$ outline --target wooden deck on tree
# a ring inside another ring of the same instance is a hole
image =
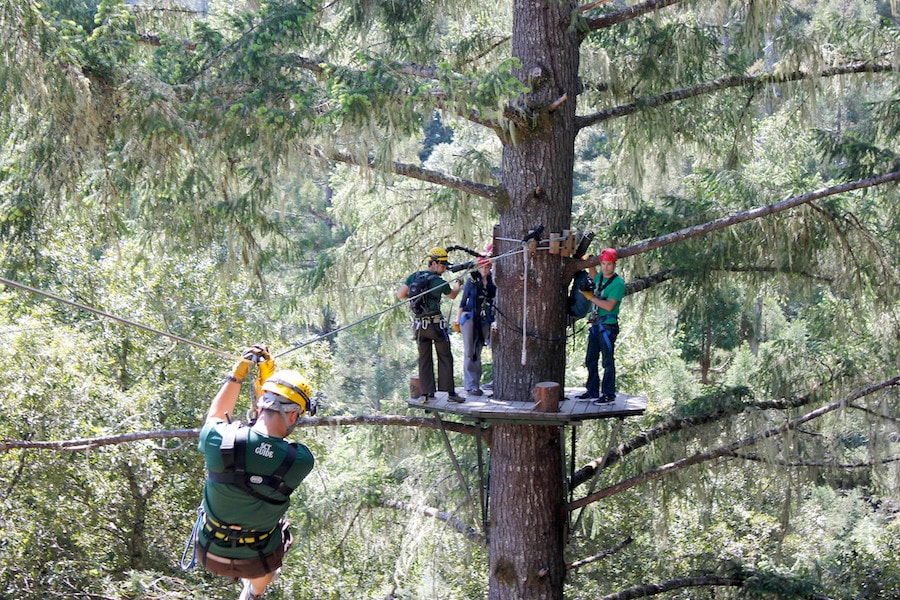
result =
[[[462,403],[448,402],[446,392],[438,392],[436,396],[423,402],[421,397],[408,398],[407,402],[410,407],[436,412],[456,415],[464,419],[493,422],[524,424],[565,425],[576,424],[587,420],[642,415],[648,404],[648,398],[619,393],[614,402],[598,405],[589,400],[584,400],[575,398],[585,392],[585,388],[565,388],[564,397],[559,403],[559,412],[544,412],[537,410],[538,402],[494,399],[487,390],[484,396],[467,395],[464,390],[457,388],[457,393],[466,400]]]

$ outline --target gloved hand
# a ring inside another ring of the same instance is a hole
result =
[[[266,345],[260,345],[261,351],[258,357],[262,359],[262,360],[258,362],[258,370],[257,381],[264,382],[275,373],[275,360],[272,358]]]
[[[232,376],[240,382],[247,376],[251,364],[259,364],[260,376],[266,369],[269,377],[274,371],[274,362],[269,353],[267,346],[260,344],[256,344],[243,353],[240,361],[236,362],[232,369]]]
[[[578,290],[590,301],[593,297],[593,293],[589,290]]]

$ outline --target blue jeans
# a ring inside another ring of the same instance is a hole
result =
[[[589,331],[585,362],[588,372],[588,377],[586,385],[586,392],[592,396],[609,395],[616,396],[616,377],[614,353],[615,341],[619,332],[619,325],[615,323],[611,324],[603,324],[598,321],[593,323]],[[598,364],[602,356],[603,371],[602,384],[600,378]]]

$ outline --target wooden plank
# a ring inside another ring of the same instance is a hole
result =
[[[566,388],[564,400],[560,404],[560,413],[547,413],[536,411],[536,402],[513,401],[493,398],[489,396],[475,396],[467,397],[464,403],[448,403],[446,393],[438,392],[436,396],[423,403],[421,397],[406,400],[410,407],[456,415],[464,419],[475,419],[486,422],[508,422],[512,423],[554,425],[575,424],[587,420],[642,415],[647,407],[647,398],[625,394],[618,394],[615,402],[597,405],[590,401],[575,398],[584,392],[584,388]],[[457,389],[458,394],[465,397],[465,390]]]

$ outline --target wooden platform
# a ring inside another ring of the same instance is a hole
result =
[[[466,400],[462,403],[448,402],[446,392],[438,392],[435,397],[423,402],[421,397],[406,399],[410,407],[436,412],[456,415],[464,419],[482,421],[527,424],[566,425],[579,423],[586,420],[640,415],[644,413],[648,402],[647,398],[618,393],[615,402],[598,405],[589,400],[582,400],[575,397],[585,392],[585,388],[565,388],[564,392],[565,398],[559,403],[559,412],[540,412],[535,410],[536,402],[523,402],[495,399],[488,392],[483,396],[466,395],[464,390],[457,388],[457,393]]]

